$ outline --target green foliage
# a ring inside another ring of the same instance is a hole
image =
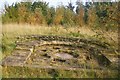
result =
[[[69,9],[65,9],[64,14],[64,19],[63,20],[64,24],[71,25],[73,25],[75,22],[75,13]]]
[[[5,5],[6,12],[2,17],[2,22],[5,23],[12,22],[16,22],[17,20],[18,14],[17,10],[17,6],[14,7],[13,5],[15,4],[13,4],[10,6]]]
[[[54,24],[53,23],[53,22],[55,14],[55,8],[54,7],[50,7],[47,11],[46,20],[48,25]]]
[[[11,6],[7,5],[5,5],[5,11],[2,15],[2,23],[22,23],[37,24],[58,25],[67,25],[71,26],[76,25],[81,26],[81,27],[85,25],[92,27],[94,26],[102,28],[105,28],[107,30],[115,28],[115,30],[118,26],[119,20],[118,15],[119,17],[118,2],[114,3],[110,2],[96,2],[90,3],[92,2],[86,2],[84,6],[83,3],[78,1],[76,3],[77,7],[76,8],[76,12],[73,11],[74,7],[72,3],[68,3],[68,5],[67,6],[61,5],[55,8],[54,7],[50,7],[49,8],[48,3],[40,1],[36,1],[38,2],[23,2],[12,4]]]
[[[37,1],[39,2],[34,2],[31,7],[32,11],[35,11],[36,8],[40,8],[42,12],[42,13],[45,17],[47,14],[48,3],[44,2],[43,2]]]
[[[14,42],[14,39],[9,38],[11,37],[6,37],[8,36],[4,34],[2,41],[2,49],[3,55],[9,54],[8,55],[12,52],[10,51],[14,51],[13,50],[16,46]]]

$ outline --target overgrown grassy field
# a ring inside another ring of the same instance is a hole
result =
[[[7,25],[2,25],[2,45],[3,43],[2,49],[3,53],[2,54],[2,59],[6,57],[11,54],[15,47],[16,46],[15,42],[17,39],[15,38],[21,35],[31,35],[35,34],[40,35],[55,35],[71,37],[78,37],[88,39],[98,40],[102,42],[102,41],[106,42],[110,44],[112,48],[117,49],[118,39],[117,41],[118,37],[118,34],[116,30],[116,32],[108,31],[104,33],[99,30],[92,29],[89,27],[83,26],[85,27],[76,27],[78,26],[71,27],[67,26],[69,27],[57,26],[44,26],[36,25],[20,24],[5,24]],[[36,73],[37,75],[38,73],[41,74],[37,76],[41,76],[40,75],[44,77],[46,77],[43,74],[38,72],[40,70],[34,71],[33,69],[33,74],[30,75],[29,72],[27,74],[27,71],[24,71],[25,70],[28,70],[29,71],[29,69],[25,68],[23,70],[23,72],[21,72],[21,70],[19,70],[19,67],[15,69],[11,67],[10,68],[6,67],[3,70],[3,77],[20,77],[19,75],[23,75],[21,74],[23,73],[25,75],[21,77],[31,77],[32,76],[37,77]],[[92,78],[97,77],[95,76],[97,75],[90,75],[88,71],[88,73],[86,72],[88,74],[81,75],[81,76],[82,77],[94,77]],[[66,72],[68,73],[70,72],[64,71],[61,72],[65,74],[69,77],[71,76],[72,77],[80,76],[80,75],[78,75],[76,74],[75,76],[71,74],[70,75],[66,74]],[[113,71],[114,76],[113,74],[107,76],[109,76],[116,77],[116,73],[115,75]],[[17,73],[19,74],[14,75],[16,70],[17,71],[18,71]],[[96,76],[99,77],[103,77],[104,75],[102,74],[101,76]],[[48,77],[51,77],[47,74],[44,74]],[[78,73],[79,72],[75,72],[73,73]],[[66,75],[62,76],[62,74],[61,77],[63,77]],[[90,76],[86,75],[89,74]],[[61,75],[57,74],[58,75],[60,76]],[[58,72],[60,72],[59,70]],[[100,74],[99,72],[98,74]],[[44,73],[44,70],[43,71]]]
[[[65,36],[80,37],[87,37],[96,35],[96,33],[92,31],[88,28],[83,27],[79,29],[80,28],[76,27],[65,28],[61,26],[56,26],[48,27],[44,26],[34,25],[20,24],[21,25],[13,24],[9,24],[7,25],[3,25],[3,43],[2,41],[3,45],[3,57],[10,54],[13,49],[15,46],[15,41],[17,36],[24,35],[30,35],[34,34],[45,35],[56,35]]]
[[[112,46],[117,48],[118,40],[118,35],[117,31],[115,32],[107,31],[109,32],[103,33],[99,34],[101,33],[98,31],[95,32],[95,29],[94,32],[91,28],[84,26],[86,27],[76,27],[78,26],[73,27],[69,27],[55,26],[50,27],[46,26],[33,25],[23,24],[5,24],[7,25],[2,25],[2,38],[3,48],[2,46],[3,53],[3,57],[10,54],[13,49],[14,47],[15,49],[15,43],[16,37],[20,36],[21,35],[31,35],[35,34],[40,35],[57,35],[62,36],[75,37],[79,37],[89,39],[94,39],[103,41],[107,41],[106,42],[111,44]]]

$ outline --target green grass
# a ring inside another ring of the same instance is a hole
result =
[[[25,67],[5,67],[4,65],[3,70],[3,78],[56,78],[54,77],[61,78],[109,78],[107,77],[113,78],[117,78],[118,74],[117,76],[117,71],[113,71],[115,70],[111,71],[107,70],[105,71],[101,70],[95,71],[90,70],[90,72],[88,69],[88,71],[84,69],[76,70],[71,70],[73,71],[69,70],[64,70],[60,69],[62,70],[46,69],[35,68]]]

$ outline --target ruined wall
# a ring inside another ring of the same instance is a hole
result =
[[[21,36],[17,37],[16,43],[16,47],[14,51],[13,51],[11,56],[9,56],[4,59],[2,64],[4,65],[13,66],[35,66],[35,64],[40,67],[39,65],[47,65],[48,67],[55,68],[56,64],[58,65],[57,68],[61,65],[65,66],[65,65],[70,67],[71,68],[80,68],[82,64],[83,61],[85,67],[85,64],[89,69],[92,64],[90,64],[94,62],[97,66],[97,64],[100,66],[109,66],[111,63],[111,61],[101,52],[106,50],[109,48],[108,45],[108,44],[93,40],[90,40],[78,38],[65,37],[57,36],[33,35],[28,35],[26,36]],[[64,64],[64,65],[62,64],[63,62]],[[92,60],[93,62],[91,62]],[[65,69],[67,69],[66,67]],[[53,63],[54,62],[56,63]]]

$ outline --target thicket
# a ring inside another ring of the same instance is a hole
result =
[[[76,3],[77,7],[73,6],[72,3],[68,3],[68,5],[67,6],[61,5],[55,8],[53,7],[49,7],[49,3],[38,1],[36,2],[23,2],[12,4],[11,6],[7,5],[5,5],[5,9],[2,15],[2,22],[3,24],[10,23],[25,23],[34,24],[38,24],[43,25],[41,24],[50,25],[59,25],[66,26],[64,25],[74,26],[72,25],[84,26],[86,25],[90,27],[103,27],[107,29],[111,29],[117,27],[119,27],[118,26],[120,22],[120,16],[119,12],[120,12],[119,8],[120,2],[86,2],[84,6],[82,3],[82,2],[77,1]]]

